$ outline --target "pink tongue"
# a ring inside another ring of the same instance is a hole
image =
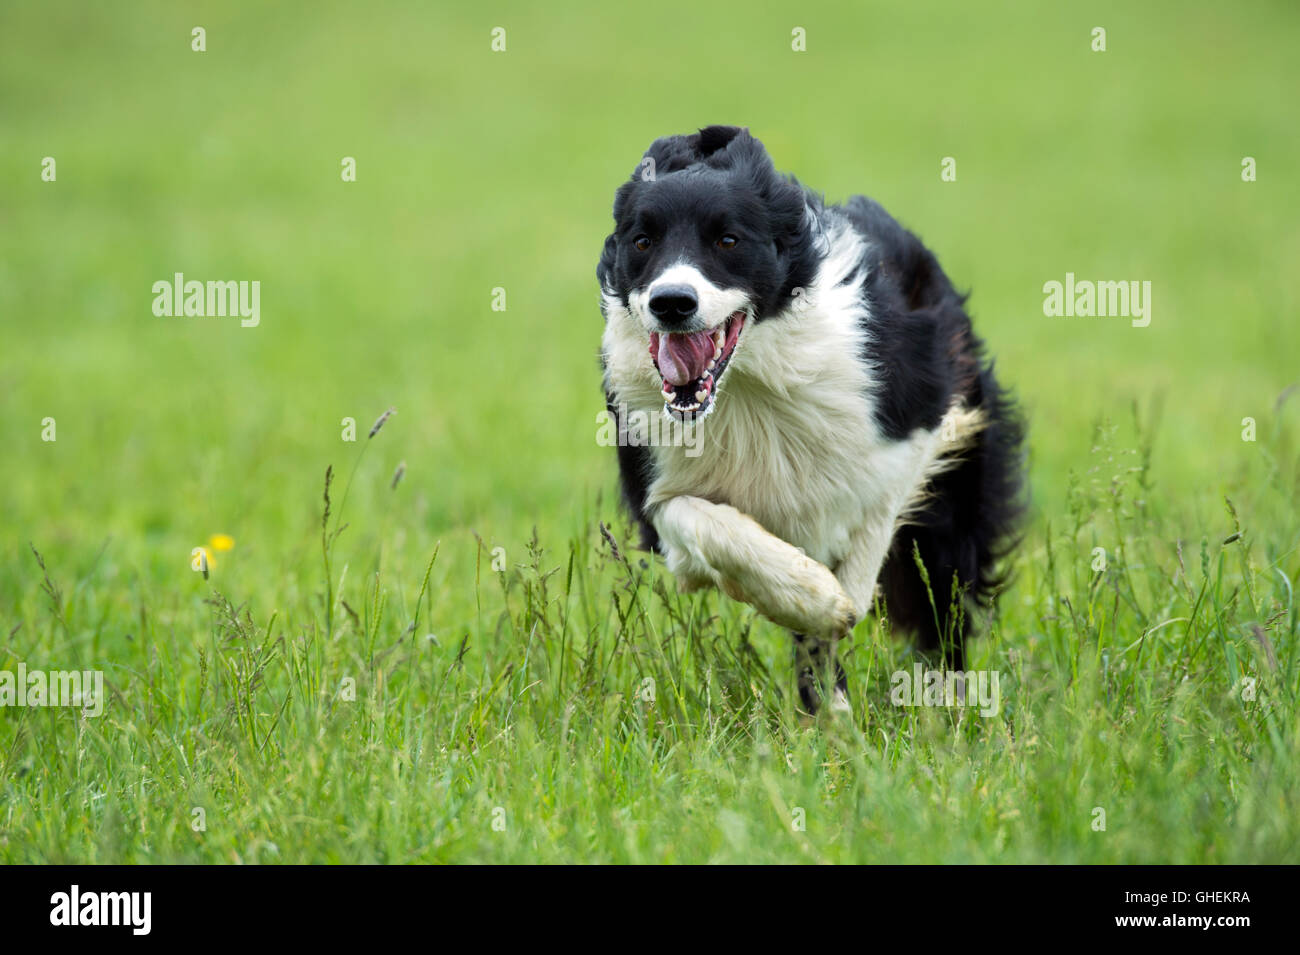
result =
[[[676,386],[685,385],[703,376],[715,350],[712,334],[706,330],[691,334],[667,334],[660,337],[658,356],[658,367],[665,380]]]

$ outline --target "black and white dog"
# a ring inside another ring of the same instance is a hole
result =
[[[743,128],[711,126],[695,134],[658,138],[614,197],[615,231],[607,239],[597,268],[605,323],[602,350],[607,405],[612,415],[663,414],[695,430],[694,454],[679,442],[619,443],[622,492],[648,547],[660,551],[684,590],[713,585],[794,632],[801,701],[813,713],[833,672],[832,708],[847,708],[847,686],[833,648],[881,598],[891,624],[917,634],[923,647],[943,650],[948,665],[963,670],[962,642],[970,628],[967,604],[987,605],[1001,583],[995,566],[1009,547],[1022,506],[1022,426],[1015,407],[997,383],[959,296],[931,253],[876,203],[859,195],[836,207],[777,171],[762,145]]]

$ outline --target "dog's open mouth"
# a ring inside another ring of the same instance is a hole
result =
[[[719,379],[729,363],[744,326],[746,316],[744,311],[736,311],[722,324],[712,329],[691,333],[650,333],[649,353],[662,377],[662,392],[667,414],[686,422],[702,419],[713,408]]]

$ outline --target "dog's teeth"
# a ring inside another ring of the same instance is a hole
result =
[[[714,360],[710,361],[707,366],[707,370],[711,371],[715,369],[716,363],[717,354],[715,352]]]
[[[707,399],[708,395],[708,391],[706,390],[696,391],[695,395],[696,401],[701,404]]]

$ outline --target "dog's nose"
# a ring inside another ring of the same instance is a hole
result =
[[[693,288],[685,285],[663,286],[653,292],[649,300],[649,308],[656,318],[666,323],[678,322],[690,318],[696,313],[698,306],[698,298]]]

